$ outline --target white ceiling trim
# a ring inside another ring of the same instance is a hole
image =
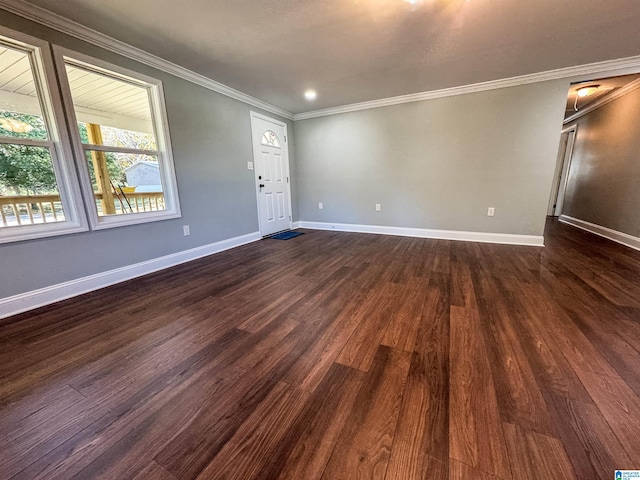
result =
[[[564,120],[563,125],[566,125],[574,121],[590,112],[599,108],[639,88],[640,88],[640,78],[597,100],[583,109],[568,117]]]
[[[294,116],[289,112],[192,71],[94,30],[35,5],[22,0],[0,0],[0,7],[10,12],[72,36],[92,44],[116,53],[191,82],[242,102],[288,119],[293,120]]]
[[[387,98],[302,113],[294,115],[295,121],[382,107],[466,94],[529,84],[551,80],[568,79],[585,75],[604,74],[611,73],[617,70],[629,68],[635,68],[640,69],[640,56],[631,57],[564,68],[515,77],[438,90]]]

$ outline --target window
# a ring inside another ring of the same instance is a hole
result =
[[[176,184],[165,113],[162,87],[159,81],[59,48],[55,47],[57,65],[70,125],[72,138],[77,158],[82,159],[78,164],[90,222],[94,229],[180,217]]]
[[[85,210],[92,229],[98,229],[179,217],[180,210],[161,82],[55,46],[53,59],[50,54],[49,43],[0,27],[0,243],[89,230]]]
[[[276,148],[280,148],[280,144],[279,140],[277,136],[274,131],[268,130],[263,134],[261,141],[262,146],[271,146]]]
[[[50,88],[54,81],[53,64],[48,52],[48,43],[0,28],[0,242],[15,241],[87,230],[87,225],[78,202],[80,195],[77,180],[74,174],[73,161],[68,143],[61,140],[60,132],[61,104],[55,89]]]

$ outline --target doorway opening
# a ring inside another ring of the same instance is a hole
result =
[[[575,125],[562,131],[561,138],[553,184],[548,209],[547,216],[554,217],[559,217],[562,211],[570,166],[575,140],[576,132]]]
[[[637,158],[640,147],[640,73],[579,82],[571,85],[567,97],[564,122],[547,212],[548,217],[635,248],[640,247],[640,221],[637,212],[640,207],[640,191],[637,187],[640,177],[640,163]]]

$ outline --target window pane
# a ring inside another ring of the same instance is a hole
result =
[[[0,227],[6,227],[63,221],[65,220],[49,148],[6,144],[0,144]]]
[[[278,148],[280,148],[280,144],[279,140],[277,136],[274,131],[268,130],[263,134],[261,144],[265,146],[270,146]]]
[[[102,145],[153,151],[157,150],[155,139],[153,134],[128,130],[120,129],[103,125],[98,125],[100,132],[99,138],[102,138],[102,143],[96,143],[95,139],[97,135],[93,135],[89,142],[89,129],[92,126],[79,121],[78,126],[81,138],[84,144],[98,144]]]
[[[47,131],[38,97],[38,91],[35,84],[33,71],[29,54],[0,45],[0,136],[44,140],[48,138]]]
[[[127,154],[109,152],[87,151],[86,155],[99,216],[128,214],[155,211],[162,211],[166,209],[165,204],[164,191],[157,157],[149,155]]]
[[[143,87],[97,73],[85,70],[74,66],[66,65],[75,111],[79,124],[80,135],[84,144],[102,145],[145,150],[157,150],[154,132],[148,90]]]

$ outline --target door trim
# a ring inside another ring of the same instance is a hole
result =
[[[279,126],[283,127],[285,137],[283,140],[284,144],[283,149],[286,153],[286,162],[285,162],[287,182],[288,207],[289,217],[289,229],[291,229],[293,224],[292,215],[292,206],[291,187],[292,179],[290,173],[289,137],[287,124],[281,121],[254,111],[250,111],[251,131],[251,144],[254,167],[254,187],[256,194],[256,199],[258,219],[258,228],[262,237],[264,237],[262,230],[261,219],[259,191],[258,187],[259,183],[256,167],[256,152],[254,142],[254,135],[257,129],[255,121],[256,119],[269,122]]]
[[[563,160],[562,173],[558,188],[558,193],[556,199],[556,206],[552,216],[559,217],[562,213],[568,181],[573,154],[575,142],[577,134],[577,124],[572,125],[572,126],[562,130],[562,133],[568,133],[567,143]]]

